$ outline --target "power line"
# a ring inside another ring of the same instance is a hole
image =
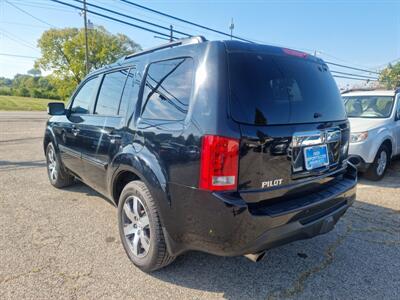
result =
[[[123,2],[150,12],[157,14],[188,24],[216,33],[226,36],[231,37],[230,33],[223,32],[209,27],[196,23],[165,13],[133,2],[128,0],[119,0]],[[380,73],[371,70],[363,69],[345,65],[343,65],[331,62],[326,62],[326,63],[340,67],[369,73],[379,75]],[[254,43],[254,41],[236,36],[231,36],[236,39],[252,43]]]
[[[368,81],[379,81],[376,79],[368,79],[358,78],[345,76],[333,75],[333,77],[338,78],[349,79],[353,80]]]
[[[379,68],[385,68],[391,64],[395,63],[400,62],[400,58],[395,58],[397,59],[394,59],[384,64],[382,64],[376,67]]]
[[[26,41],[16,36],[5,30],[0,28],[0,32],[7,38],[14,41],[19,44],[32,49],[37,50],[37,48],[33,45]]]
[[[350,62],[347,60],[342,59],[338,57],[324,51],[319,50],[315,50],[316,52],[321,54],[324,56],[330,57],[331,58],[342,63],[348,64],[352,64],[356,67],[363,68],[372,71],[372,70],[376,71],[378,69],[374,67],[369,67],[361,65],[356,63]]]
[[[47,3],[39,2],[17,1],[13,0],[16,2],[13,2],[19,5],[19,6],[28,7],[40,8],[52,10],[66,12],[72,12],[72,11],[55,6],[46,4]]]
[[[147,12],[135,11],[135,15],[148,19],[166,24],[167,25],[173,25],[175,29],[176,28],[179,28],[187,30],[196,32],[197,35],[207,35],[207,31],[195,28],[191,28],[188,26],[183,25],[179,23],[175,22],[168,21],[160,17],[154,17],[151,12]],[[117,6],[119,9],[126,10],[126,6],[127,7],[133,8],[128,4],[123,2],[115,2],[112,4],[120,5],[122,6]],[[98,2],[102,4],[109,4],[109,1],[105,0],[106,1],[96,0]],[[215,33],[211,33],[216,36],[218,35]]]
[[[105,11],[110,12],[117,15],[127,18],[156,27],[169,31],[170,29],[171,28],[167,27],[157,24],[147,21],[137,18],[118,12],[114,10],[108,9],[104,7],[100,6],[94,4],[86,3],[86,5]],[[175,30],[172,31],[179,34],[185,35],[188,37],[192,36],[192,35],[181,31]],[[73,0],[73,1],[81,3],[83,3],[83,1],[79,0]]]
[[[176,17],[162,12],[154,9],[149,8],[139,4],[126,0],[119,0],[126,3],[154,13],[182,22],[213,32],[226,36],[231,37],[229,33],[224,32],[208,27],[204,26],[200,24],[196,23]],[[232,35],[233,38],[251,43],[255,43],[253,41],[233,35]]]
[[[140,5],[127,0],[119,0],[125,3],[151,12],[182,22],[219,34],[230,37],[231,35],[227,33],[186,20],[164,13],[163,12]],[[165,37],[169,37],[169,35],[147,28],[134,24],[118,19],[93,11],[86,9],[86,11],[98,16],[124,24],[130,26],[134,27],[160,35]],[[107,8],[92,4],[87,3],[87,5],[91,6],[98,9],[109,12],[127,18],[153,26],[167,30],[170,30],[167,27],[130,16]],[[326,61],[326,63],[340,67],[358,71],[370,73],[379,75],[380,73],[373,71],[335,63]],[[40,22],[53,27],[57,27],[36,17],[29,13],[6,0],[5,2],[17,9],[30,16]],[[363,75],[359,75],[355,74],[336,71],[331,71],[334,73],[345,75],[355,76],[369,78],[367,79],[377,80],[376,78]],[[49,0],[54,2],[80,10],[81,8],[71,4],[56,0]],[[236,36],[231,36],[237,39],[251,43],[255,43],[253,41]],[[192,36],[189,34],[181,31],[173,30],[175,32],[183,35]],[[79,0],[72,0],[76,2],[83,3],[83,1]],[[346,76],[340,76],[344,78]],[[354,79],[352,78],[348,77],[350,79]]]
[[[369,79],[376,79],[376,80],[379,78],[370,76],[355,74],[351,73],[343,72],[332,70],[329,72],[343,75],[347,75],[361,77]]]
[[[362,69],[349,66],[339,64],[331,62],[325,61],[325,63],[332,65],[338,66],[339,67],[346,68],[354,70],[359,71],[380,75],[380,73],[378,72]]]
[[[33,59],[37,59],[38,57],[23,55],[12,54],[6,53],[0,53],[0,56],[4,56],[17,57],[24,58]]]
[[[48,28],[48,26],[44,26],[33,24],[23,23],[17,22],[1,21],[0,22],[2,24],[6,24],[20,26],[31,27],[31,28],[33,27],[40,28],[44,29],[42,28]]]
[[[164,36],[169,37],[169,35],[155,30],[151,29],[138,25],[121,20],[113,17],[102,14],[98,12],[93,11],[88,9],[86,9],[86,11],[92,14],[97,15],[101,17],[115,21],[123,24],[137,28],[160,35]],[[54,2],[67,6],[77,9],[81,10],[81,8],[74,5],[57,0],[49,0],[53,2]]]
[[[57,26],[55,26],[47,22],[42,20],[43,19],[38,18],[35,16],[26,11],[10,2],[6,0],[4,0],[6,3],[12,6],[18,10],[26,14],[27,15],[28,15],[38,21],[51,27],[53,27],[57,28]]]

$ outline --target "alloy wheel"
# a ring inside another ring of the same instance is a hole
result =
[[[387,153],[385,151],[381,151],[380,155],[378,159],[377,169],[377,173],[380,177],[384,172],[387,164]]]
[[[58,176],[57,167],[57,163],[54,149],[52,148],[54,147],[50,147],[48,153],[47,158],[48,156],[48,170],[50,179],[54,182],[56,181]]]
[[[146,211],[145,207],[141,201],[137,196],[131,196],[126,199],[123,208],[123,226],[124,236],[127,243],[134,256],[141,258],[145,257],[148,253],[150,246],[150,228],[148,215]]]

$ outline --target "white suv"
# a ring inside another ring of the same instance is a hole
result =
[[[349,161],[356,165],[359,171],[364,172],[367,178],[373,180],[380,180],[384,175],[391,158],[396,155],[400,155],[400,88],[396,90],[369,90],[349,91],[342,94],[351,127],[351,132],[349,152]]]

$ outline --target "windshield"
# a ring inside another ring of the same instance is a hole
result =
[[[394,101],[394,97],[388,96],[353,96],[349,97],[344,97],[345,105],[346,110],[348,117],[359,118],[388,118],[391,114],[393,106]]]
[[[343,102],[334,80],[325,64],[316,62],[309,59],[295,57],[284,55],[277,55],[249,52],[235,52],[229,54],[229,69],[231,97],[231,112],[233,119],[242,123],[260,125],[270,125],[337,121],[346,119],[346,115]]]

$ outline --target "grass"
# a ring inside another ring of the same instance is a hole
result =
[[[25,97],[13,96],[6,96],[0,95],[0,110],[7,111],[46,111],[48,102],[60,102],[62,101],[48,99],[36,98]]]

